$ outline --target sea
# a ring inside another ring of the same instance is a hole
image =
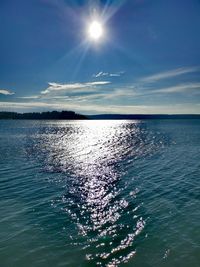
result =
[[[200,119],[180,120],[90,120],[78,121],[49,121],[0,120],[0,267],[119,267],[123,266],[132,267],[200,267]]]

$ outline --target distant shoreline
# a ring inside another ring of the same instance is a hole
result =
[[[60,112],[56,111],[53,111],[49,112],[40,112],[26,113],[8,112],[0,112],[0,119],[21,120],[82,120],[89,119],[85,116],[80,114],[78,114],[72,111],[62,111]]]
[[[9,120],[149,120],[178,119],[200,119],[200,114],[170,114],[172,115],[166,114],[108,114],[90,115],[86,115],[78,114],[73,111],[60,111],[42,112],[24,113],[10,112],[6,112],[2,111],[1,113],[0,111],[0,119]]]
[[[170,114],[172,115],[166,114],[101,114],[99,115],[92,115],[86,116],[90,119],[101,120],[101,119],[108,120],[130,120],[150,120],[155,119],[159,120],[164,119],[200,119],[200,114]]]

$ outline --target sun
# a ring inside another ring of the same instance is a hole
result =
[[[103,28],[102,24],[98,21],[94,20],[96,21],[92,21],[89,26],[88,29],[88,34],[90,38],[91,39],[95,41],[96,41],[100,40],[103,36],[104,31]]]

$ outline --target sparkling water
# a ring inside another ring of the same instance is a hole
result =
[[[104,121],[0,121],[0,267],[57,267],[61,266],[72,267],[106,266],[155,267],[200,267],[200,236],[199,232],[200,212],[200,120],[194,120]]]

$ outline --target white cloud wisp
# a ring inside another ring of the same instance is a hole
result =
[[[119,77],[121,76],[126,72],[122,71],[114,73],[110,73],[101,71],[99,73],[95,74],[93,74],[93,77],[97,78],[102,77]]]
[[[57,83],[54,82],[48,83],[48,88],[43,91],[40,93],[44,95],[54,91],[71,91],[76,90],[76,91],[88,88],[91,89],[93,87],[98,86],[107,85],[111,83],[110,81],[95,81],[95,82],[77,83],[69,83],[65,84]]]
[[[185,74],[186,74],[199,71],[200,69],[199,67],[182,67],[184,68],[179,68],[172,70],[167,71],[154,74],[150,76],[145,77],[140,80],[141,82],[150,83],[156,82],[162,80],[167,79],[178,76]]]
[[[0,94],[7,95],[13,95],[16,93],[9,91],[11,90],[4,89],[0,89]]]

